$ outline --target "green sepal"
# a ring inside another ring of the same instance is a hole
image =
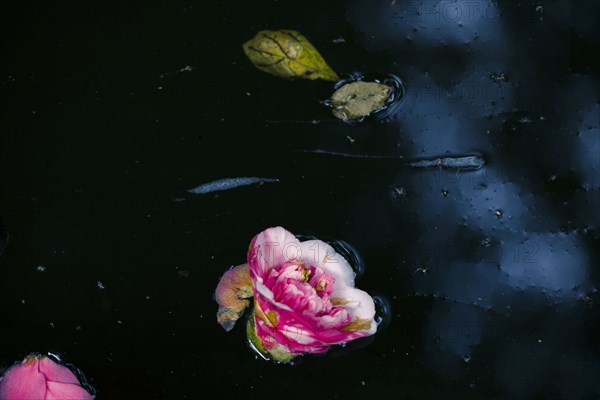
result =
[[[255,318],[255,313],[251,312],[248,318],[246,328],[248,341],[250,346],[265,359],[275,361],[281,363],[289,363],[298,355],[287,352],[281,349],[276,345],[269,350],[266,347],[256,333]]]

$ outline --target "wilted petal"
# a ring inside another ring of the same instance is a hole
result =
[[[247,263],[228,270],[220,280],[215,292],[215,296],[219,307],[217,314],[217,319],[220,325],[227,331],[231,330],[239,318],[250,303],[248,299],[253,296],[253,291],[249,273],[249,269]]]

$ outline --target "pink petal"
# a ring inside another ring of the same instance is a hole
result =
[[[342,306],[348,313],[351,317],[353,319],[357,318],[374,320],[375,315],[375,305],[371,296],[363,290],[351,287],[349,287],[336,291],[332,294],[331,298],[340,298],[349,302]],[[377,324],[373,321],[369,330],[368,329],[369,334],[374,334],[377,329]]]
[[[78,379],[67,367],[63,366],[44,356],[40,357],[33,355],[27,358],[20,364],[15,366],[8,371],[0,381],[0,400],[92,400],[93,396],[80,386]]]
[[[48,392],[45,400],[92,400],[93,398],[90,394],[77,384],[72,384],[52,382],[48,382],[47,387]]]
[[[300,255],[300,242],[293,234],[281,227],[269,228],[255,236],[252,240],[249,249],[247,259],[250,269],[250,273],[253,280],[259,278],[264,279],[268,273],[269,269],[289,261]]]
[[[13,367],[6,373],[0,381],[0,400],[28,400],[37,399],[44,400],[46,393],[46,380],[43,374],[38,371],[38,359],[34,356],[30,356],[20,364]]]
[[[333,247],[322,241],[318,240],[309,240],[301,243],[301,252],[302,256],[301,261],[318,268],[334,278],[334,289],[340,289],[347,286],[354,287],[355,274],[352,268],[346,259],[341,255],[337,253]]]
[[[334,330],[338,330],[342,328],[348,324],[351,319],[347,312],[343,308],[337,307],[331,310],[331,312],[326,315],[324,315],[317,319],[317,328],[323,331]]]
[[[48,381],[66,383],[75,384],[79,385],[79,382],[77,378],[70,369],[56,363],[47,357],[44,357],[39,360],[38,364],[39,372],[45,375],[45,376]]]

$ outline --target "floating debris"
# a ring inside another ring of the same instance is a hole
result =
[[[173,72],[167,72],[159,75],[159,79],[164,79],[168,78],[172,76],[176,76],[185,72],[192,72],[195,68],[189,65],[186,65],[181,68],[180,68]]]
[[[480,156],[474,155],[469,156],[451,156],[428,159],[423,159],[412,162],[407,162],[405,165],[416,168],[426,168],[439,167],[449,169],[459,169],[476,170],[482,168],[485,163],[484,159]]]
[[[227,178],[214,181],[203,184],[187,191],[190,193],[197,194],[206,194],[214,192],[228,190],[243,186],[253,185],[253,184],[276,183],[280,182],[280,180],[275,178],[244,177],[243,177],[239,177],[235,178]]]
[[[389,156],[375,155],[355,154],[339,152],[332,151],[320,149],[309,149],[307,150],[297,150],[297,152],[316,154],[333,156],[346,158],[369,159],[386,159],[393,160],[403,158],[400,156]]]
[[[345,122],[353,125],[365,121],[367,117],[372,117],[376,120],[382,120],[387,118],[396,112],[404,97],[405,91],[404,86],[400,78],[394,75],[390,74],[382,81],[378,79],[371,78],[368,82],[361,73],[353,73],[347,78],[338,82],[334,87],[334,92],[331,98],[322,103],[331,107],[334,115]]]
[[[403,187],[402,186],[400,187],[395,186],[393,192],[394,197],[399,198],[403,198],[401,199],[407,200],[407,190]]]
[[[498,83],[506,82],[507,80],[506,75],[503,73],[493,73],[490,77],[490,78],[493,82]]]
[[[189,270],[178,270],[177,273],[179,278],[189,278],[190,272]]]
[[[360,81],[347,84],[336,90],[331,97],[332,112],[338,119],[357,119],[368,116],[374,111],[384,106],[393,88],[389,86],[375,82],[367,82]]]
[[[275,123],[296,124],[306,124],[317,125],[321,123],[321,121],[319,120],[313,119],[311,120],[266,120],[265,122],[268,124]],[[337,121],[334,119],[330,120],[333,121]]]
[[[415,161],[403,161],[402,165],[413,168],[437,168],[463,170],[477,170],[481,168],[485,165],[485,160],[480,155],[470,155],[466,156],[448,156],[414,160]],[[337,152],[319,149],[313,149],[309,150],[298,150],[299,152],[334,156],[338,157],[362,159],[393,160],[401,160],[403,156],[386,156],[378,155],[356,154]]]

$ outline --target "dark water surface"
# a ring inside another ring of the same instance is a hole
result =
[[[0,164],[0,215],[10,237],[0,261],[1,368],[33,351],[55,352],[84,371],[101,399],[274,399],[318,397],[325,399],[600,399],[600,296],[599,292],[600,154],[599,1],[580,1],[286,1],[259,1],[78,3],[38,6],[25,2],[2,7],[2,32]],[[241,326],[227,334],[216,324],[213,290],[226,268],[243,262],[250,238],[264,228],[280,224],[295,233],[346,241],[359,253],[365,269],[357,284],[390,305],[385,327],[373,337],[289,367],[258,360],[247,346]],[[390,118],[351,126],[335,119],[321,102],[331,94],[332,83],[284,81],[256,70],[244,56],[240,45],[261,29],[293,28],[305,33],[338,73],[401,77],[407,90],[402,104]],[[406,168],[406,160],[478,154],[486,165],[476,170]],[[228,177],[267,177],[281,181],[201,195],[186,192],[203,183]],[[340,157],[326,152],[389,157]]]

